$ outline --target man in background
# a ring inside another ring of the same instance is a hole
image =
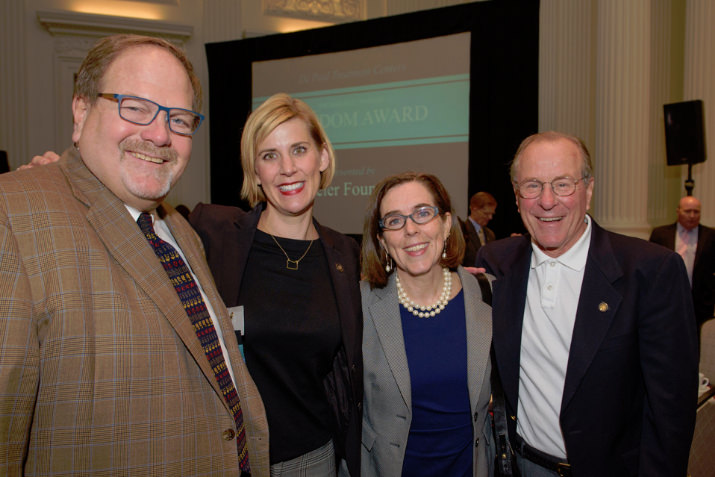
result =
[[[504,389],[509,433],[523,477],[539,476],[608,477],[627,476],[685,476],[695,420],[698,362],[695,323],[685,267],[677,254],[642,240],[608,232],[587,214],[594,188],[593,165],[585,145],[578,138],[558,132],[546,132],[526,137],[517,151],[510,171],[519,211],[529,235],[498,240],[481,248],[476,261],[497,278],[493,283],[493,342],[496,365]]]
[[[462,262],[463,266],[473,267],[475,264],[477,252],[482,245],[495,240],[495,233],[486,226],[492,219],[496,210],[497,202],[493,196],[487,192],[482,191],[475,194],[471,197],[469,207],[470,213],[466,221],[459,220],[466,243],[465,255]]]
[[[686,268],[691,287],[696,319],[699,327],[706,321],[713,318],[715,306],[715,229],[700,224],[701,210],[701,202],[693,196],[687,196],[680,199],[677,209],[677,221],[673,224],[657,227],[651,232],[650,241],[664,246],[675,251],[683,258]]]
[[[202,123],[200,83],[184,53],[165,40],[131,35],[119,35],[101,39],[89,52],[78,72],[72,104],[74,145],[56,163],[0,175],[0,475],[239,475],[268,476],[268,432],[263,404],[243,362],[228,314],[213,283],[199,238],[184,219],[163,200],[185,170],[192,148],[192,136]]]

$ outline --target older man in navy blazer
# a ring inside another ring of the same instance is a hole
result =
[[[497,277],[493,285],[493,335],[496,363],[504,388],[511,438],[523,476],[685,476],[695,417],[697,370],[697,343],[692,301],[685,268],[678,254],[642,240],[607,232],[586,214],[595,185],[589,152],[578,138],[554,131],[530,136],[519,146],[511,171],[518,208],[529,234],[494,242],[479,249],[478,263]]]

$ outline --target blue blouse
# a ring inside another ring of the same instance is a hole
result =
[[[432,318],[418,318],[400,305],[400,311],[406,352],[410,374],[412,397],[412,417],[403,466],[402,475],[411,477],[428,476],[473,476],[473,433],[467,375],[467,349],[464,296],[461,290],[448,304],[442,312]]]

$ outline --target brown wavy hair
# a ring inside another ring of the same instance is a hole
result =
[[[97,99],[105,73],[114,60],[122,53],[135,47],[148,46],[154,46],[165,49],[178,59],[186,71],[193,89],[192,109],[200,113],[202,104],[202,91],[200,82],[189,59],[181,49],[164,39],[146,36],[129,34],[119,34],[101,38],[94,45],[88,53],[81,65],[76,78],[73,96],[85,98],[92,105]]]
[[[372,288],[382,288],[388,283],[389,274],[385,270],[387,255],[381,249],[379,238],[383,235],[379,224],[381,204],[387,192],[400,184],[411,182],[418,182],[424,185],[431,194],[435,204],[439,209],[439,214],[443,217],[447,212],[451,214],[451,225],[449,235],[446,241],[446,258],[440,258],[440,265],[452,269],[461,264],[465,249],[465,243],[457,217],[452,207],[449,195],[440,180],[435,175],[419,172],[406,172],[390,176],[378,183],[373,191],[365,216],[361,254],[361,260],[362,278],[368,282]]]

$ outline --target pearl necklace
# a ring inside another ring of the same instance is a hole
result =
[[[411,300],[402,287],[399,277],[396,274],[396,284],[398,292],[398,299],[399,303],[415,316],[422,318],[428,318],[433,317],[440,313],[447,305],[451,292],[451,288],[452,278],[451,273],[448,268],[443,268],[443,289],[438,301],[432,305],[428,306],[423,306],[415,304],[413,300]]]

